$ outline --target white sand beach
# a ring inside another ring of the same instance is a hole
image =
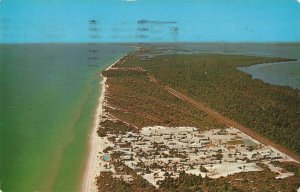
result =
[[[84,192],[94,192],[97,190],[96,181],[95,179],[103,168],[103,164],[101,164],[100,153],[102,153],[104,149],[110,145],[109,141],[107,139],[99,137],[97,133],[97,130],[101,121],[102,114],[103,112],[104,100],[106,89],[106,82],[107,78],[101,75],[103,79],[101,82],[102,87],[97,109],[96,109],[93,128],[89,136],[89,152],[85,170],[84,175],[81,191]],[[121,60],[122,59],[119,59],[107,68],[106,70],[108,70]]]

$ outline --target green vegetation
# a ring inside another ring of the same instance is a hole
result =
[[[290,172],[294,173],[296,177],[300,177],[300,164],[298,164],[295,162],[282,162],[276,161],[271,163],[274,164],[274,165],[282,168],[289,172]]]
[[[128,192],[132,191],[132,187],[131,189],[130,184],[127,183],[121,179],[115,179],[113,178],[111,173],[101,173],[101,174],[97,179],[98,191],[100,192],[104,191],[111,192],[117,191],[124,192]]]
[[[198,110],[193,107],[188,105],[176,97],[170,94],[161,87],[149,80],[146,72],[135,70],[124,70],[121,69],[117,70],[111,70],[103,72],[104,76],[108,77],[107,82],[108,86],[107,93],[107,101],[111,107],[107,107],[104,109],[114,116],[130,125],[133,125],[140,128],[146,126],[160,125],[165,126],[195,126],[204,129],[222,127],[224,126],[222,125],[205,113]],[[111,128],[120,127],[117,123]],[[107,127],[104,122],[102,127]]]
[[[118,191],[123,192],[133,192],[131,191],[140,192],[153,192],[158,191],[157,189],[146,180],[141,177],[142,176],[135,174],[137,173],[121,162],[119,160],[118,154],[114,154],[112,157],[111,163],[113,164],[115,169],[118,174],[125,174],[132,177],[132,181],[124,181],[123,179],[114,177],[112,173],[108,172],[109,173],[101,173],[96,179],[97,184],[99,192],[114,192]]]
[[[147,70],[149,74],[155,77],[162,83],[168,85],[177,90],[178,90],[203,103],[226,116],[252,129],[276,142],[277,142],[299,153],[300,153],[300,131],[299,127],[300,123],[300,91],[287,87],[276,86],[267,84],[260,80],[253,79],[248,75],[238,70],[237,67],[243,67],[255,64],[264,63],[289,61],[289,59],[279,58],[244,56],[223,55],[213,54],[177,55],[163,55],[152,57],[146,60],[142,59],[142,53],[131,54],[128,60],[121,66],[132,67],[138,66]]]
[[[183,173],[185,172],[180,173],[179,177],[175,178],[169,177],[164,180],[159,182],[160,188],[158,188],[162,191],[170,192],[177,191],[196,191],[219,192],[234,192],[241,191],[245,192],[260,191],[296,191],[299,187],[299,177],[289,177],[285,179],[275,179],[276,173],[272,172],[264,165],[259,165],[264,168],[264,171],[252,172],[247,172],[239,173],[226,177],[222,177],[218,179],[211,179],[207,177],[203,178],[199,176]]]
[[[160,181],[159,184],[160,188],[164,191],[177,192],[182,192],[197,191],[201,191],[201,190],[200,186],[202,182],[202,178],[203,177],[190,174],[187,174],[183,172],[181,172],[178,178],[174,178],[170,177],[165,178],[165,180]]]
[[[218,179],[210,179],[205,182],[205,186],[208,187],[206,191],[222,191],[217,188],[223,188],[226,184],[228,188],[229,187],[233,187],[238,191],[248,192],[259,191],[296,191],[300,187],[299,183],[300,181],[299,177],[294,176],[283,179],[275,179],[276,173],[272,172],[267,166],[263,164],[258,165],[264,169],[264,171],[245,172],[239,173],[225,177],[226,178],[222,177]],[[225,191],[227,190],[222,190]]]
[[[114,122],[107,120],[103,122],[101,122],[101,128],[98,129],[97,132],[100,137],[105,137],[108,133],[115,134],[124,134],[130,131],[133,132],[138,131],[132,127],[129,126],[119,121],[118,122]]]
[[[145,180],[141,178],[138,180],[136,180],[131,184],[124,181],[120,178],[113,178],[112,173],[101,173],[101,174],[96,180],[99,192],[133,192],[131,191],[140,192],[152,192],[156,191],[154,187],[146,182]]]

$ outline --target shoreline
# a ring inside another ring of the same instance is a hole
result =
[[[102,77],[102,81],[100,82],[102,89],[101,87],[101,92],[100,96],[98,100],[98,105],[95,112],[94,119],[93,127],[89,135],[89,143],[88,156],[85,165],[83,180],[81,187],[81,191],[84,192],[92,192],[96,191],[97,187],[96,183],[95,182],[95,177],[99,175],[101,167],[99,165],[98,157],[100,156],[96,155],[103,150],[100,144],[104,141],[100,138],[97,133],[97,130],[101,121],[101,119],[103,112],[104,99],[106,90],[106,83],[107,77],[105,77],[101,74],[99,75]],[[112,64],[103,71],[105,71],[109,70],[111,68],[126,56],[123,56],[123,57],[119,59]]]
[[[251,78],[261,80],[266,83],[269,84],[277,86],[287,86],[293,89],[300,89],[300,85],[299,87],[296,79],[297,75],[293,76],[286,76],[289,74],[285,72],[278,72],[279,69],[280,71],[280,67],[284,65],[293,65],[298,64],[300,60],[297,59],[296,61],[279,62],[269,63],[265,63],[257,64],[246,67],[237,67],[238,70],[244,73],[251,75]],[[265,69],[265,67],[269,67],[274,68],[275,66],[275,70],[271,70],[271,71]],[[277,71],[276,69],[277,66]]]

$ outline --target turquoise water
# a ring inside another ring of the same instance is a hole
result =
[[[1,119],[0,160],[0,189],[6,192],[49,191],[78,191],[81,183],[88,144],[87,140],[93,121],[93,116],[99,95],[100,81],[99,73],[109,65],[132,49],[121,45],[68,44],[29,44],[25,45],[0,45],[0,60],[1,64],[0,73],[1,88],[0,115]]]
[[[110,160],[110,156],[108,155],[104,155],[102,159],[105,161],[109,161]]]

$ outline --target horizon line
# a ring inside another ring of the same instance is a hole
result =
[[[216,44],[300,44],[300,41],[251,41],[227,41],[229,42],[223,41],[181,41],[175,42],[171,41],[169,42],[165,41],[149,42],[115,42],[111,41],[105,42],[67,42],[69,41],[63,42],[48,42],[44,41],[46,42],[0,42],[0,45],[17,44],[186,44],[199,44],[203,43]]]

